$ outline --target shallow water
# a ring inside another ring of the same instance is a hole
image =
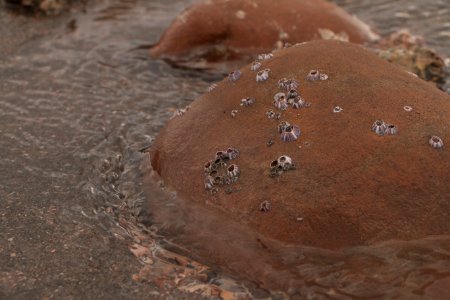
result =
[[[145,223],[160,233],[147,238],[209,265],[220,274],[231,276],[251,289],[255,296],[268,296],[267,290],[280,290],[303,299],[364,299],[371,298],[436,299],[449,297],[446,287],[450,284],[450,235],[408,242],[395,241],[369,247],[355,247],[336,252],[306,247],[289,247],[240,229],[217,216],[205,217],[201,210],[174,197],[167,197],[156,188],[142,186],[144,173],[141,167],[149,157],[145,151],[176,108],[184,107],[200,95],[218,76],[192,71],[175,69],[162,62],[151,60],[147,51],[174,17],[192,1],[175,1],[114,0],[102,2],[75,16],[75,24],[61,24],[59,29],[47,28],[53,33],[24,42],[16,54],[0,59],[1,167],[15,171],[2,173],[0,186],[8,196],[12,191],[8,186],[29,181],[25,195],[54,194],[54,204],[61,207],[66,215],[84,214],[88,218],[100,218],[104,229],[118,236],[130,234],[130,224]],[[337,0],[341,5],[385,34],[404,28],[425,36],[427,42],[445,56],[450,56],[450,2],[442,0],[353,1]],[[151,219],[142,210],[149,201]],[[71,198],[74,192],[78,199]]]

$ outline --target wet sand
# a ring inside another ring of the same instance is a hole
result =
[[[53,18],[27,17],[6,12],[0,7],[0,115],[0,164],[3,170],[0,175],[0,266],[0,299],[164,299],[199,298],[194,295],[175,291],[165,291],[151,282],[137,282],[131,278],[142,268],[142,263],[129,251],[130,237],[118,224],[118,220],[114,216],[105,212],[103,199],[120,204],[120,198],[110,198],[96,186],[99,182],[93,169],[98,169],[99,161],[110,160],[128,147],[139,148],[148,143],[148,139],[135,140],[133,146],[119,143],[121,126],[134,127],[135,121],[126,119],[125,108],[119,103],[109,107],[106,101],[99,101],[99,96],[106,100],[114,94],[109,92],[96,96],[105,80],[101,75],[81,83],[69,77],[80,71],[74,60],[85,57],[95,44],[77,46],[76,53],[45,58],[48,52],[70,51],[70,40],[76,40],[69,25],[72,19],[83,19],[86,15],[80,12]],[[90,15],[101,15],[102,9],[115,6],[112,0],[88,9]],[[94,72],[109,71],[108,62],[102,65],[95,58]],[[93,106],[106,113],[102,116],[93,112]],[[110,173],[121,172],[116,169],[101,169]],[[134,3],[121,5],[123,11],[128,4],[130,11]],[[116,79],[109,78],[111,86],[117,84]],[[112,183],[101,178],[105,186]],[[66,40],[59,47],[62,35]],[[159,111],[165,115],[166,106]],[[144,110],[153,111],[151,105]],[[102,195],[106,197],[101,200],[95,200]],[[114,131],[114,138],[107,138]],[[121,115],[114,119],[111,115]]]

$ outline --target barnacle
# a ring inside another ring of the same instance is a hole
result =
[[[241,104],[239,105],[244,106],[250,106],[254,103],[254,99],[249,97],[245,98],[241,100]]]
[[[271,177],[275,177],[280,175],[285,171],[295,169],[295,166],[292,160],[292,158],[286,155],[281,155],[277,160],[273,160],[270,165],[270,175]]]
[[[254,61],[251,66],[250,68],[252,71],[256,71],[257,70],[261,67],[261,62],[258,61]]]
[[[237,158],[239,155],[239,150],[235,148],[229,147],[231,148],[228,148],[226,152],[227,156],[228,159],[231,160]]]
[[[240,172],[239,167],[235,164],[230,165],[227,169],[227,175],[232,178],[235,177],[239,176]]]
[[[175,117],[184,115],[190,108],[190,105],[186,106],[186,107],[181,109],[177,109],[174,113],[171,118],[174,118]]]
[[[436,136],[432,136],[429,141],[430,146],[436,149],[439,149],[443,147],[444,145],[443,141],[440,137]]]
[[[230,114],[232,118],[233,117],[237,117],[236,116],[238,112],[238,110],[232,110]]]
[[[299,127],[294,125],[295,126],[287,126],[281,134],[281,140],[285,142],[289,142],[297,140],[300,135],[300,129]]]
[[[259,54],[257,58],[259,59],[257,60],[267,60],[272,58],[273,56],[273,54],[272,53],[269,53],[265,54]]]
[[[208,87],[207,92],[212,92],[218,85],[215,83],[212,84]]]
[[[391,124],[387,124],[386,127],[385,131],[384,133],[388,135],[396,135],[398,131],[397,127],[395,125]]]
[[[311,70],[307,76],[306,79],[309,81],[326,80],[328,79],[328,75],[324,73],[322,73],[317,70]]]
[[[294,164],[293,166],[292,158],[288,156],[284,155],[281,155],[277,160],[278,164],[282,167],[283,171],[284,169],[285,171],[290,169],[293,168]]]
[[[384,121],[382,120],[377,120],[373,123],[372,127],[372,131],[379,135],[384,135],[386,129],[386,125]]]
[[[298,93],[296,89],[290,89],[287,95],[287,98],[290,99],[295,99],[298,95]]]
[[[410,106],[404,106],[403,108],[406,112],[410,112],[414,109]]]
[[[341,106],[336,106],[335,108],[334,106],[333,113],[338,113],[343,111],[343,108],[339,107]]]
[[[270,177],[274,177],[278,176],[283,173],[283,168],[278,162],[278,160],[275,160],[271,162],[270,167]]]
[[[275,112],[271,110],[270,110],[266,112],[266,116],[270,119],[276,118],[275,117]]]
[[[216,160],[218,159],[223,160],[228,158],[228,155],[226,151],[217,151],[216,154],[215,158]]]
[[[292,103],[292,107],[295,109],[299,109],[300,108],[305,107],[305,101],[299,96],[297,96],[297,97],[293,99]]]
[[[267,201],[263,201],[260,205],[260,211],[264,212],[268,212],[270,210],[271,206],[270,202],[266,200]]]
[[[282,92],[278,92],[280,93],[276,93],[274,96],[274,100],[277,101],[278,101],[278,100],[283,98],[284,99],[286,98],[286,94]]]
[[[207,174],[211,172],[214,168],[214,165],[212,161],[207,161],[209,162],[206,162],[204,166],[204,170],[205,174]]]
[[[256,82],[262,82],[268,79],[269,77],[269,75],[270,69],[267,69],[259,71],[258,72],[256,76]]]
[[[283,78],[279,80],[278,83],[279,88],[282,89],[287,90],[285,91],[296,90],[298,87],[298,83],[296,80],[292,79]]]
[[[214,178],[210,176],[206,176],[204,184],[205,188],[205,189],[210,190],[213,188],[214,184]]]
[[[288,122],[284,121],[283,121],[279,123],[278,128],[278,132],[280,133],[284,132],[287,127],[291,125]]]
[[[241,72],[239,70],[235,70],[235,71],[230,72],[228,76],[228,80],[233,82],[238,80],[241,76]]]
[[[214,176],[214,185],[223,186],[225,184],[225,180],[224,177],[220,176],[216,176],[215,178]]]
[[[274,97],[274,103],[273,101],[274,106],[281,110],[286,110],[288,106],[288,104],[285,93],[277,93]]]

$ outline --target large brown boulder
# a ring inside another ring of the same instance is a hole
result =
[[[152,56],[162,58],[174,64],[191,67],[204,68],[218,67],[216,63],[228,62],[228,66],[233,64],[243,66],[242,62],[260,53],[269,52],[285,43],[294,43],[329,37],[333,32],[356,43],[363,43],[377,39],[377,35],[372,32],[368,26],[332,3],[322,0],[232,0],[204,0],[196,3],[185,10],[181,15],[177,17],[163,35],[160,40],[151,50]]]
[[[256,82],[257,71],[252,71],[250,65],[241,69],[242,75],[236,80],[224,79],[212,91],[195,100],[187,112],[172,119],[158,137],[152,151],[152,166],[167,184],[189,201],[196,201],[237,221],[248,225],[263,235],[286,242],[331,248],[372,243],[392,239],[412,239],[430,235],[450,233],[450,153],[448,145],[450,138],[450,96],[357,45],[334,41],[314,41],[275,52],[273,58],[263,61],[259,70],[270,69],[269,78],[264,81]],[[223,170],[236,163],[241,173],[235,180],[221,185],[219,180],[210,186],[208,173],[204,173],[205,163],[214,159],[217,151],[235,147],[240,155],[232,160],[223,159],[227,166],[218,166],[218,172],[210,175],[227,177]],[[296,110],[290,106],[283,112],[274,106],[274,95],[284,91],[277,85],[281,78],[295,79],[299,84],[297,91],[305,101],[305,107]],[[285,142],[281,138],[290,132],[279,133],[278,126],[282,120],[300,128],[300,134],[297,140]],[[271,170],[271,162],[283,155],[291,157],[296,167],[282,172]],[[307,81],[307,74],[314,69],[329,76],[327,80]],[[395,127],[376,126],[375,121],[381,119]],[[282,115],[279,120],[267,116],[269,110]],[[248,97],[255,99],[253,104],[240,100]]]

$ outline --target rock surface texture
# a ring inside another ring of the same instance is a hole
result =
[[[366,244],[393,239],[413,239],[429,235],[450,233],[450,150],[450,97],[433,86],[396,67],[357,45],[335,41],[315,41],[276,51],[272,58],[262,61],[259,70],[251,71],[251,65],[242,68],[240,76],[225,79],[209,92],[193,102],[189,110],[171,120],[156,140],[152,153],[152,166],[165,182],[188,201],[197,201],[217,210],[267,236],[284,242],[332,248]],[[257,73],[264,69],[270,76],[265,80],[256,82]],[[230,148],[237,149],[229,160],[224,153],[215,153]],[[291,158],[293,167],[288,164],[285,170],[277,165],[289,163]],[[278,84],[281,78],[292,79],[284,82],[283,88]],[[211,172],[210,160],[216,170]],[[216,156],[224,158],[214,163]],[[291,125],[290,130],[286,127],[283,121]]]
[[[268,0],[207,0],[196,3],[188,8],[174,21],[151,51],[152,56],[162,58],[177,65],[200,68],[218,67],[214,63],[229,62],[236,62],[242,66],[242,61],[246,61],[260,53],[269,52],[276,48],[280,48],[286,43],[295,43],[328,37],[335,34],[356,43],[363,43],[375,40],[378,36],[372,32],[368,26],[355,17],[350,15],[334,4],[321,0],[280,0],[276,1]]]

